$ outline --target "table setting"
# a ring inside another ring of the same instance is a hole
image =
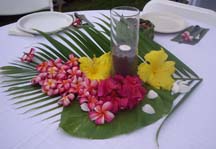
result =
[[[212,38],[216,33],[215,27],[198,21],[172,14],[153,12],[149,13],[141,12],[136,7],[120,6],[110,10],[84,11],[64,13],[56,12],[39,12],[24,16],[15,23],[0,28],[1,49],[0,70],[1,81],[0,94],[1,99],[0,106],[1,123],[0,127],[1,133],[0,137],[1,143],[0,148],[12,148],[16,149],[35,148],[56,148],[69,147],[82,149],[87,147],[94,148],[131,148],[135,145],[139,148],[200,148],[214,148],[215,126],[216,118],[212,116],[215,112],[214,104],[215,95],[213,91],[216,73],[213,68],[215,64]]]

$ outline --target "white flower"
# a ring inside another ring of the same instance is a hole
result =
[[[145,104],[142,108],[142,111],[149,114],[155,114],[155,111],[153,107],[149,104]]]
[[[148,95],[147,93],[147,98],[152,99],[154,99],[158,97],[158,94],[153,90],[149,90]]]
[[[173,83],[172,91],[172,95],[178,93],[185,93],[189,92],[191,88],[190,87],[188,84],[188,81],[177,80],[177,81]]]

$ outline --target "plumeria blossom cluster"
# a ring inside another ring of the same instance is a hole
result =
[[[78,92],[78,90],[80,94],[84,92],[80,89],[81,84],[85,78],[82,72],[80,71],[78,63],[78,58],[74,57],[75,56],[71,54],[70,56],[69,54],[69,61],[65,62],[59,58],[55,60],[51,60],[43,62],[36,67],[36,70],[40,73],[32,79],[32,84],[38,84],[42,87],[42,92],[47,94],[49,96],[53,96],[60,95],[63,97],[59,100],[59,104],[66,106],[70,105],[71,101],[73,101],[75,97],[75,94],[79,93]]]
[[[126,110],[134,108],[141,100],[143,100],[146,93],[146,89],[142,87],[142,83],[138,76],[128,76],[124,77],[120,75],[116,75],[112,77],[106,73],[108,72],[107,68],[93,73],[100,73],[94,75],[99,76],[99,79],[92,79],[88,78],[84,72],[82,72],[80,67],[83,66],[86,68],[86,65],[82,65],[82,60],[79,65],[79,59],[75,57],[71,54],[67,63],[60,59],[45,61],[38,65],[35,69],[40,73],[32,79],[32,84],[41,86],[43,92],[49,96],[53,96],[60,95],[61,99],[59,100],[59,104],[65,106],[69,106],[73,100],[77,97],[80,104],[81,110],[88,112],[90,120],[94,121],[97,124],[103,124],[107,122],[111,122],[114,118],[116,113],[117,113],[121,110]],[[94,58],[100,65],[106,56],[106,60],[110,54],[105,54],[98,58]],[[107,79],[102,79],[101,75],[102,76]],[[109,63],[109,60],[106,62]]]

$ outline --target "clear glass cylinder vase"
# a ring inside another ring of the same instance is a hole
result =
[[[122,6],[118,7],[112,8],[110,13],[111,19],[111,39],[112,53],[113,69],[113,73],[115,74],[119,74],[124,76],[131,75],[136,75],[137,69],[137,53],[139,37],[139,16],[140,12],[137,8],[133,7],[125,6]]]

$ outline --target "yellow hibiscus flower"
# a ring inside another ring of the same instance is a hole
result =
[[[111,57],[111,53],[109,52],[110,53],[106,53],[99,57],[95,57],[92,59],[91,59],[87,57],[83,57],[79,58],[80,65],[80,69],[89,79],[94,80],[102,80],[107,78],[111,75],[112,63]]]
[[[171,61],[166,61],[168,57],[168,56],[162,48],[161,50],[157,51],[152,51],[144,56],[145,61],[146,61],[145,63],[141,63],[138,67],[138,74],[141,79],[145,82],[146,82],[152,86],[159,89],[162,88],[168,90],[170,90],[174,81],[174,80],[172,77],[172,75],[175,71],[175,62]]]

